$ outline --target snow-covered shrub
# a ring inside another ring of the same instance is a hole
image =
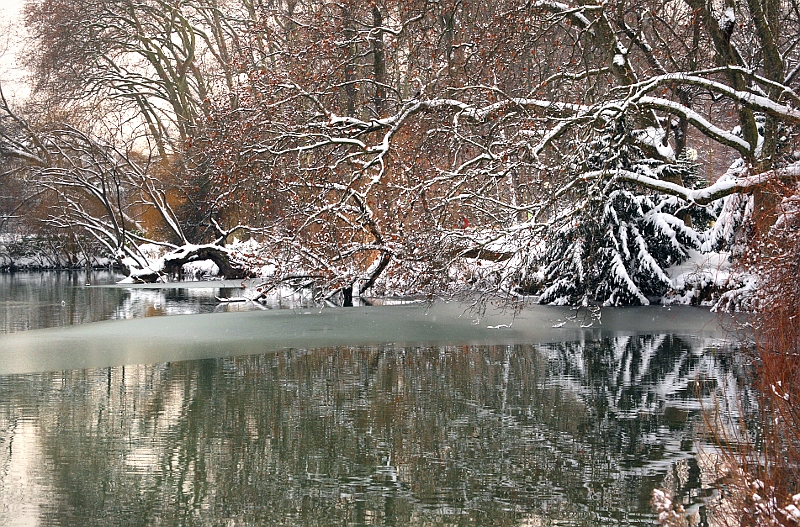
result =
[[[688,257],[685,261],[666,270],[672,281],[672,287],[661,301],[665,304],[696,305],[714,306],[731,283],[731,267],[728,252],[703,252],[696,250],[690,250]]]
[[[753,212],[753,196],[749,194],[734,193],[714,203],[709,213],[715,218],[704,234],[704,238],[701,249],[704,252],[720,251],[735,248],[745,242],[743,228],[751,220]],[[744,168],[744,160],[738,159],[718,181],[722,182],[731,179],[739,175]]]

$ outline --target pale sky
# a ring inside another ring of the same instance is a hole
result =
[[[16,60],[15,53],[20,44],[23,28],[20,19],[21,10],[25,0],[0,0],[0,79],[5,93],[8,98],[24,97],[28,90],[21,82],[24,73],[19,67]]]

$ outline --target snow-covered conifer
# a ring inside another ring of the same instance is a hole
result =
[[[690,213],[681,199],[652,192],[642,193],[614,180],[612,174],[617,169],[627,170],[658,179],[685,175],[687,180],[693,177],[693,166],[684,160],[668,163],[645,157],[639,148],[613,140],[613,136],[606,136],[592,144],[586,165],[589,170],[603,170],[611,175],[569,220],[554,232],[543,260],[545,286],[540,302],[556,304],[581,304],[598,303],[604,305],[648,304],[665,293],[672,284],[664,269],[683,261],[687,257],[689,249],[698,249],[702,241],[694,229],[678,215]]]

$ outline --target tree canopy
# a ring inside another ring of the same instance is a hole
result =
[[[28,0],[25,17],[32,39],[27,49],[36,91],[24,106],[4,101],[0,135],[6,177],[26,178],[41,192],[41,219],[53,227],[76,229],[98,240],[137,276],[159,276],[167,262],[212,250],[237,262],[228,274],[260,274],[271,285],[288,282],[313,288],[320,296],[371,294],[499,291],[513,297],[536,293],[544,303],[646,304],[677,288],[667,270],[697,253],[726,250],[747,232],[752,211],[771,210],[781,198],[773,185],[791,189],[800,172],[800,99],[796,90],[800,73],[800,5],[794,0],[658,0],[599,2],[417,0],[368,2],[308,0]],[[174,254],[165,260],[152,262],[138,248],[144,242],[160,243]]]

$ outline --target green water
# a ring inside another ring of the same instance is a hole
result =
[[[716,318],[701,311],[660,308],[605,311],[598,321],[564,309],[534,308],[515,316],[502,312],[477,314],[455,304],[334,310],[305,308],[144,318],[97,322],[0,334],[0,526],[299,525],[519,525],[653,525],[649,502],[652,489],[665,486],[688,505],[702,502],[715,486],[701,453],[713,449],[704,432],[704,409],[736,393],[745,369],[722,338],[727,334]],[[78,307],[97,321],[124,310],[129,291],[109,286],[104,298]]]

